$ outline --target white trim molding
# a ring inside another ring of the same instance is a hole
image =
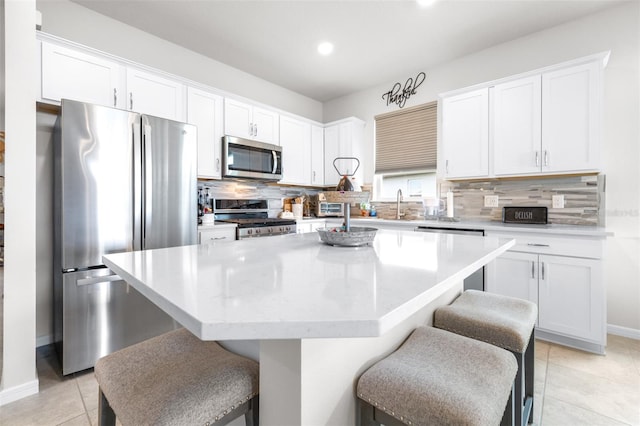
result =
[[[631,339],[640,340],[640,330],[609,324],[608,323],[607,328],[608,335],[609,334],[630,338]]]
[[[18,385],[11,388],[0,390],[0,406],[2,406],[18,400],[38,393],[39,391],[39,380],[35,380]]]

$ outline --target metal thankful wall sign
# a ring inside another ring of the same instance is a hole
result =
[[[417,88],[423,83],[426,78],[426,74],[423,72],[419,72],[415,78],[411,77],[407,79],[403,87],[400,82],[395,83],[392,89],[382,95],[382,99],[386,101],[387,105],[396,104],[399,108],[403,107],[409,98],[417,93]]]

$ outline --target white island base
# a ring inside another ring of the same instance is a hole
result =
[[[107,255],[103,257],[107,266],[202,340],[218,340],[231,350],[260,360],[260,426],[354,425],[356,418],[355,387],[359,376],[372,364],[395,350],[417,326],[431,323],[433,311],[438,307],[449,303],[461,292],[463,279],[512,247],[515,241],[495,238],[380,230],[372,246],[357,248],[330,247],[320,243],[316,234],[303,234],[243,240],[228,244],[182,247]],[[232,424],[243,424],[241,418]]]
[[[435,308],[450,303],[460,294],[462,288],[462,284],[456,286],[399,325],[379,337],[287,340],[265,340],[260,343],[260,426],[302,425],[332,425],[339,426],[356,424],[356,386],[358,378],[369,367],[395,350],[408,337],[412,330],[421,325],[431,324]],[[243,419],[238,425],[245,424]]]

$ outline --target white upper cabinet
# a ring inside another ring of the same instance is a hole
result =
[[[197,173],[199,178],[212,179],[217,179],[221,178],[221,141],[223,134],[223,97],[209,92],[190,87],[189,86],[187,94],[187,122],[197,126],[198,153],[198,160]]]
[[[59,102],[63,98],[107,106],[123,108],[126,94],[124,77],[124,67],[114,61],[47,42],[42,42],[41,61],[41,99],[46,102]]]
[[[441,157],[444,162],[443,171],[446,179],[485,177],[489,175],[489,88],[480,89],[442,99],[442,144],[443,153]]]
[[[486,83],[486,87],[476,88],[441,95],[440,148],[442,155],[438,158],[445,164],[439,165],[439,173],[447,179],[467,179],[489,177],[545,175],[584,172],[597,172],[599,168],[599,148],[601,135],[602,73],[609,54],[599,54],[529,73],[519,78],[515,76],[491,83]]]
[[[356,182],[362,184],[363,181],[362,164],[356,169],[358,162],[362,163],[364,122],[355,118],[349,118],[338,122],[330,123],[324,128],[324,157],[325,161],[324,172],[324,179],[325,185],[337,185],[341,177],[334,165],[334,160],[339,157],[344,158],[355,158],[359,161],[349,159],[343,160],[336,160],[336,166],[340,173],[348,175],[354,175]]]
[[[280,183],[304,185],[310,184],[311,178],[311,126],[309,123],[285,116],[280,116],[280,144],[282,147],[282,162],[283,176]]]
[[[185,121],[186,117],[185,110],[185,103],[186,89],[185,85],[180,82],[134,68],[127,68],[127,91],[126,108],[132,111],[178,121]]]
[[[540,173],[543,157],[541,146],[541,75],[537,75],[497,85],[490,89],[491,108],[492,116],[491,125],[492,143],[495,175],[510,175]]]
[[[274,144],[278,144],[279,136],[279,114],[276,112],[232,99],[224,98],[225,109],[224,120],[225,134]]]
[[[324,131],[322,127],[315,125],[311,125],[311,185],[317,185],[321,186],[324,185]]]
[[[595,61],[589,63],[542,74],[542,147],[543,151],[542,170],[549,173],[558,172],[595,171],[599,168],[600,110],[601,101],[600,97],[601,65]]]

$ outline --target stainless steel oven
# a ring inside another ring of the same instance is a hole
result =
[[[282,177],[282,149],[280,146],[226,135],[223,139],[223,177],[238,177],[268,180],[280,180]]]
[[[268,200],[238,199],[214,199],[214,216],[216,221],[235,223],[237,227],[236,235],[237,239],[253,238],[296,233],[297,229],[296,224],[296,220],[268,217]]]

